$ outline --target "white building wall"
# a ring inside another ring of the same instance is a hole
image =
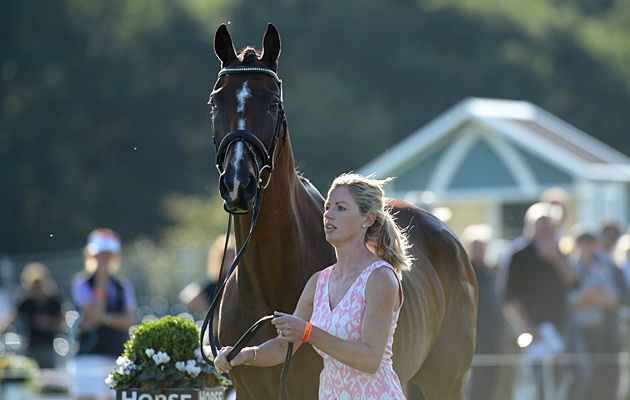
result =
[[[621,224],[622,230],[628,225],[628,208],[629,204],[628,193],[628,185],[623,182],[597,182],[584,180],[576,183],[576,191],[578,211],[577,217],[578,222],[582,222],[594,229],[598,229],[601,222],[605,219],[611,219]]]

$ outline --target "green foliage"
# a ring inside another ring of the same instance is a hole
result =
[[[126,243],[143,233],[182,246],[191,238],[214,238],[213,227],[206,230],[187,216],[176,220],[163,206],[203,208],[214,202],[217,177],[207,101],[219,68],[211,43],[218,24],[228,22],[237,50],[249,44],[259,47],[266,24],[271,21],[279,28],[283,46],[278,71],[284,82],[286,111],[297,168],[323,192],[339,173],[356,169],[467,96],[529,100],[628,155],[630,146],[625,134],[630,124],[630,3],[620,0],[537,0],[512,2],[499,0],[362,0],[309,2],[302,0],[219,1],[115,0],[7,1],[0,3],[0,171],[0,210],[0,252],[11,253],[81,248],[90,229],[106,224],[120,232]]]
[[[194,350],[199,347],[199,330],[195,324],[178,317],[167,316],[155,321],[145,321],[135,329],[131,338],[125,345],[125,350],[123,355],[135,362],[137,361],[141,362],[148,361],[149,357],[145,354],[147,349],[159,350],[168,353],[172,360],[183,361],[195,358]]]
[[[158,392],[166,388],[200,388],[230,385],[230,382],[215,371],[214,367],[204,362],[200,355],[199,340],[199,331],[196,325],[181,318],[167,316],[155,321],[144,321],[134,332],[131,338],[125,345],[125,350],[122,356],[116,362],[121,366],[108,377],[108,382],[113,389],[141,388]]]
[[[20,382],[32,387],[36,384],[37,371],[39,367],[35,359],[10,352],[5,352],[0,355],[0,373],[3,373],[3,382]]]

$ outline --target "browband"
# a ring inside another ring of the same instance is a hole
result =
[[[271,76],[275,79],[279,86],[280,91],[280,95],[281,103],[283,99],[282,81],[275,72],[269,69],[260,67],[231,67],[229,68],[225,68],[221,69],[218,75],[218,79],[219,78],[224,75],[234,73],[263,73]]]
[[[225,68],[219,71],[218,77],[221,77],[223,75],[233,73],[242,73],[253,72],[264,73],[269,75],[273,77],[280,84],[281,80],[275,72],[269,69],[264,68],[260,67],[232,67],[230,68]]]

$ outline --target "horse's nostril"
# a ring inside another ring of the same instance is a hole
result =
[[[245,187],[245,192],[249,195],[254,195],[257,189],[257,180],[256,176],[252,175],[249,178]]]
[[[257,177],[252,175],[249,179],[248,186],[255,188],[257,187]]]
[[[226,182],[226,180],[224,174],[222,174],[219,179],[219,191],[221,196],[225,201],[229,198],[231,190]]]

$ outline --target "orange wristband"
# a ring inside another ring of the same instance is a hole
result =
[[[93,288],[93,294],[96,299],[106,299],[107,297],[107,290],[104,288]]]
[[[312,325],[310,322],[306,322],[306,325],[305,330],[301,339],[302,342],[307,342],[310,336],[312,329]]]

